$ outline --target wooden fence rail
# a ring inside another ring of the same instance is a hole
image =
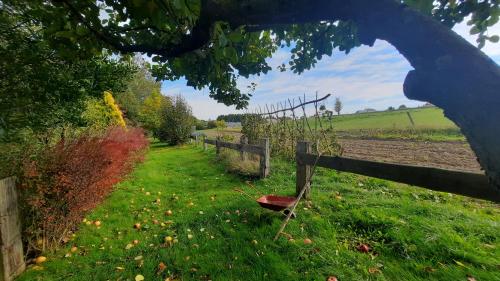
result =
[[[260,177],[264,178],[268,176],[270,171],[270,157],[269,138],[261,139],[261,140],[259,145],[248,144],[247,138],[242,137],[239,143],[224,142],[219,139],[214,140],[205,138],[203,142],[205,151],[207,148],[206,144],[216,145],[216,153],[219,154],[220,152],[220,148],[226,148],[234,150],[239,151],[243,162],[247,158],[246,153],[256,154],[260,156]]]
[[[361,160],[344,157],[320,156],[316,166],[378,178],[389,180],[421,187],[437,191],[453,193],[466,196],[498,202],[500,202],[500,191],[490,185],[488,177],[482,174],[457,171],[426,167],[385,163]],[[304,186],[310,166],[315,162],[317,155],[311,154],[311,144],[307,142],[298,142],[297,147],[296,159],[297,165],[297,188]]]

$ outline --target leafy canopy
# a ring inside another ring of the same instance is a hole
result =
[[[162,124],[163,118],[163,114],[165,110],[169,110],[171,107],[171,103],[170,98],[162,95],[159,89],[155,89],[150,95],[145,98],[143,103],[140,108],[139,115],[139,119],[142,127],[155,135]]]
[[[120,62],[100,53],[94,54],[84,59],[68,59],[62,56],[60,52],[55,52],[52,46],[54,42],[45,39],[37,18],[21,12],[21,8],[16,9],[11,8],[0,2],[0,139],[13,137],[20,130],[28,129],[34,132],[43,132],[50,128],[58,127],[69,124],[82,125],[84,121],[81,117],[87,97],[102,97],[102,93],[107,90],[116,92],[123,91],[129,77],[134,71],[134,67],[127,63]]]
[[[143,104],[147,98],[154,92],[160,92],[161,87],[161,83],[156,81],[152,76],[149,70],[149,64],[144,61],[139,55],[133,58],[133,63],[137,70],[133,75],[131,79],[127,84],[126,90],[121,92],[115,92],[114,96],[121,109],[128,124],[134,125],[138,125],[142,124],[142,119],[140,116]]]
[[[209,88],[211,97],[227,105],[236,105],[239,109],[247,106],[251,93],[245,93],[238,90],[237,78],[268,73],[271,68],[266,61],[279,47],[290,46],[291,55],[288,62],[278,68],[283,71],[288,69],[299,74],[313,67],[324,55],[331,56],[335,48],[348,53],[351,49],[360,45],[357,26],[353,21],[340,19],[328,21],[308,18],[308,11],[296,11],[286,20],[285,6],[278,1],[249,0],[245,1],[195,0],[133,0],[123,1],[113,0],[83,1],[61,0],[57,1],[33,0],[3,0],[3,7],[15,7],[38,18],[44,27],[44,34],[61,53],[69,55],[92,55],[104,48],[125,53],[140,52],[152,56],[154,76],[158,79],[175,80],[185,76],[188,85],[198,89]],[[486,29],[499,21],[499,0],[402,0],[402,2],[430,15],[450,28],[470,15],[471,34],[477,34],[479,48],[487,40],[498,42],[498,36],[487,36]],[[297,9],[308,9],[315,4],[319,6],[315,11],[319,10],[327,1],[310,2],[306,1],[295,1]],[[332,1],[341,5],[351,1]]]

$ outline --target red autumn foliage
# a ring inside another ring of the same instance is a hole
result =
[[[142,130],[137,128],[111,128],[104,135],[99,137],[85,134],[75,139],[59,141],[56,145],[41,152],[35,159],[30,161],[23,166],[23,176],[21,180],[21,186],[25,215],[25,224],[24,231],[30,246],[35,249],[41,249],[52,248],[64,241],[69,232],[81,221],[86,212],[97,206],[113,190],[113,185],[119,182],[133,167],[134,163],[142,160],[143,152],[147,146],[148,142]]]

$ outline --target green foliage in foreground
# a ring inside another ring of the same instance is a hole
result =
[[[498,205],[359,176],[320,169],[314,179],[311,205],[300,204],[297,218],[291,222],[285,231],[294,237],[295,243],[282,238],[276,244],[272,239],[284,216],[261,208],[253,201],[232,190],[239,187],[256,198],[256,192],[245,184],[242,178],[224,173],[224,167],[214,162],[214,151],[202,152],[200,148],[180,147],[165,147],[157,144],[150,152],[145,163],[139,166],[129,179],[117,186],[116,190],[104,204],[88,215],[88,220],[101,220],[101,228],[82,224],[74,239],[64,248],[53,254],[49,254],[43,270],[28,269],[18,280],[133,280],[137,274],[143,274],[146,280],[164,280],[170,273],[184,280],[324,280],[330,275],[335,275],[341,280],[467,280],[468,274],[478,280],[500,280],[500,212]],[[294,165],[285,162],[273,161],[271,178],[254,182],[257,189],[264,193],[290,194],[294,192]],[[369,243],[374,251],[371,255],[358,252],[355,248],[358,243]],[[179,242],[170,247],[161,247],[166,235],[177,237]],[[152,224],[153,218],[162,221],[172,220],[173,224],[168,227]],[[79,246],[78,252],[70,257],[64,257],[72,245]],[[156,274],[160,261],[168,267],[163,273]],[[136,238],[140,243],[128,250],[124,248]],[[140,232],[132,228],[135,222],[141,222],[143,228]],[[314,242],[305,246],[302,240],[307,237]],[[168,208],[174,212],[172,216],[163,215]]]

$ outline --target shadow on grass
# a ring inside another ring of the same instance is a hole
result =
[[[173,146],[166,143],[160,142],[153,142],[150,144],[150,148],[153,149],[163,148],[167,147],[171,147]]]

